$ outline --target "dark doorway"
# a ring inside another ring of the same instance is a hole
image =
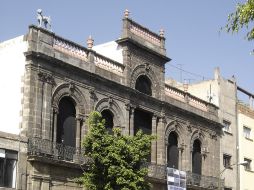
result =
[[[140,130],[144,131],[143,132],[143,133],[148,134],[150,135],[152,132],[152,115],[151,113],[140,110],[138,110],[136,109],[134,113],[135,114],[134,117],[134,135]]]
[[[202,163],[201,148],[201,142],[197,139],[196,139],[193,144],[192,160],[192,171],[193,173],[201,175],[202,167]]]
[[[136,82],[135,89],[143,93],[151,96],[152,94],[151,83],[150,79],[146,76],[144,75],[140,75],[142,76],[139,76]]]
[[[101,113],[103,119],[105,119],[105,128],[108,129],[109,132],[112,133],[113,133],[112,131],[114,124],[114,117],[113,113],[109,110],[103,110]]]
[[[151,135],[152,133],[152,115],[151,113],[136,109],[134,113],[134,136],[140,130],[142,130],[144,134]],[[147,161],[150,162],[151,160],[151,154],[147,157]]]
[[[72,100],[68,97],[65,97],[61,99],[59,105],[59,112],[57,120],[57,143],[61,143],[65,145],[75,147],[76,143],[76,118],[75,120],[76,112],[75,107]]]
[[[175,132],[171,132],[169,135],[168,139],[167,156],[168,159],[167,160],[168,167],[178,169],[178,162],[179,158],[178,143],[177,134]]]

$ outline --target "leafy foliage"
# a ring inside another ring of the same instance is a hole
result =
[[[110,134],[104,126],[105,122],[100,113],[95,111],[90,114],[88,121],[89,131],[82,145],[85,149],[85,156],[92,158],[93,162],[88,166],[80,180],[82,184],[90,190],[149,190],[149,183],[145,179],[148,172],[147,168],[141,166],[146,162],[149,154],[150,154],[151,142],[154,138],[152,136],[143,134],[140,130],[135,136],[122,135],[119,128],[113,130],[113,134]]]
[[[246,37],[248,40],[253,40],[254,38],[254,30],[253,26],[251,28],[250,26],[251,24],[253,25],[254,15],[254,0],[247,0],[246,2],[242,4],[238,3],[236,7],[236,11],[230,14],[229,13],[228,20],[226,27],[227,32],[232,32],[232,33],[236,32],[236,34],[239,30],[240,29],[245,28],[250,31],[247,32]],[[248,29],[250,28],[250,30]]]

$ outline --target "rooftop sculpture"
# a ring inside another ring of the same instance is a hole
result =
[[[42,27],[42,22],[44,25],[45,29],[47,29],[51,31],[51,20],[50,16],[43,16],[42,13],[42,9],[38,9],[37,12],[38,27]]]

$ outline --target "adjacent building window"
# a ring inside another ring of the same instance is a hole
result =
[[[231,132],[231,122],[227,121],[228,120],[223,120],[223,127],[224,125],[223,130],[227,132]]]
[[[230,168],[231,166],[231,156],[227,154],[223,154],[223,164],[225,168]]]
[[[16,167],[17,161],[17,152],[15,151],[0,149],[0,187],[15,188],[16,182],[16,175],[17,165]]]
[[[244,137],[250,139],[251,137],[251,129],[248,127],[244,126],[243,129],[243,133]]]
[[[244,162],[248,164],[245,165],[245,170],[250,171],[251,171],[251,164],[252,160],[247,158],[244,158]]]

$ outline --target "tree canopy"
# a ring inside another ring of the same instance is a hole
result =
[[[254,29],[253,25],[254,15],[254,0],[247,0],[246,2],[241,4],[239,2],[236,7],[236,11],[228,15],[228,21],[226,27],[227,32],[237,33],[240,29],[245,28],[246,28],[248,32],[247,31],[246,38],[249,40],[253,40],[254,38]]]
[[[95,111],[90,114],[88,121],[89,131],[83,142],[84,151],[84,156],[89,157],[93,160],[86,168],[83,175],[79,180],[87,189],[92,190],[149,190],[150,185],[145,178],[148,172],[148,169],[142,166],[147,160],[151,147],[151,141],[155,138],[150,135],[145,135],[140,131],[134,136],[125,135],[121,134],[121,130],[117,128],[113,130],[113,134],[110,134],[105,127],[105,122],[100,113]]]

